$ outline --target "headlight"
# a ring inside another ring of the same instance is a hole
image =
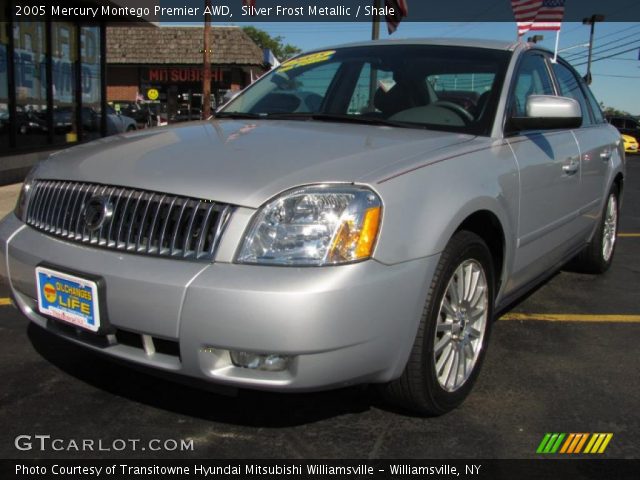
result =
[[[18,219],[22,221],[26,221],[27,206],[33,187],[33,175],[35,168],[29,172],[29,173],[25,179],[21,188],[17,202],[15,207],[14,212]]]
[[[300,188],[285,193],[263,206],[249,227],[237,257],[238,263],[305,266],[333,265],[368,259],[372,254],[380,225],[382,205],[379,197],[371,190],[361,187],[337,185],[321,185]]]

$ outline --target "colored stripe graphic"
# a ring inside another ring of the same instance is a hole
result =
[[[546,433],[543,438],[538,447],[535,453],[544,454],[578,454],[582,453],[587,454],[600,454],[604,453],[613,436],[613,433],[567,433]]]

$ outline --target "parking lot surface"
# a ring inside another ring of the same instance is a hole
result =
[[[640,458],[640,382],[638,381],[638,338],[640,338],[640,157],[628,157],[623,207],[615,261],[606,276],[582,275],[563,270],[524,300],[495,325],[484,367],[474,391],[460,409],[439,418],[419,418],[387,407],[371,388],[357,387],[312,394],[276,394],[245,391],[232,398],[177,384],[115,364],[34,327],[7,303],[8,287],[0,285],[0,458],[536,458],[536,450],[546,432],[612,432],[613,436],[602,458]],[[92,450],[16,449],[15,438],[20,435],[49,435],[63,446],[73,440],[96,440]],[[169,440],[193,440],[193,450],[154,449]],[[137,440],[121,451],[111,448],[117,439]]]

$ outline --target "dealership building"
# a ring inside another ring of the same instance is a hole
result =
[[[166,105],[170,113],[182,103],[201,108],[201,99],[203,66],[203,27],[164,27],[160,28],[133,25],[107,28],[107,101],[132,101],[139,100],[160,102]],[[210,54],[212,82],[211,87],[212,97],[219,103],[226,92],[240,90],[264,72],[263,52],[245,33],[241,28],[233,26],[212,26],[210,38],[211,50]]]
[[[47,19],[31,21],[19,21],[15,16],[14,2],[0,0],[0,184],[20,180],[31,166],[52,151],[76,142],[86,141],[99,137],[105,133],[105,124],[103,103],[106,89],[105,78],[105,24],[85,24]]]
[[[107,135],[107,100],[147,100],[150,89],[157,91],[157,100],[174,106],[187,100],[199,106],[202,87],[203,27],[162,28],[150,23],[125,23],[123,19],[113,18],[114,23],[83,23],[44,16],[27,22],[15,16],[15,2],[0,0],[0,185],[20,181],[32,166],[53,151]],[[220,97],[225,91],[241,89],[262,72],[262,52],[239,27],[213,27],[211,36],[212,92]],[[78,0],[79,5],[100,5],[105,2]]]

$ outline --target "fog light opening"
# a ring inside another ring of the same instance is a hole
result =
[[[250,352],[234,351],[230,352],[231,359],[233,364],[238,367],[264,371],[270,371],[274,372],[286,370],[288,368],[291,357],[290,356],[275,354],[259,354]]]

